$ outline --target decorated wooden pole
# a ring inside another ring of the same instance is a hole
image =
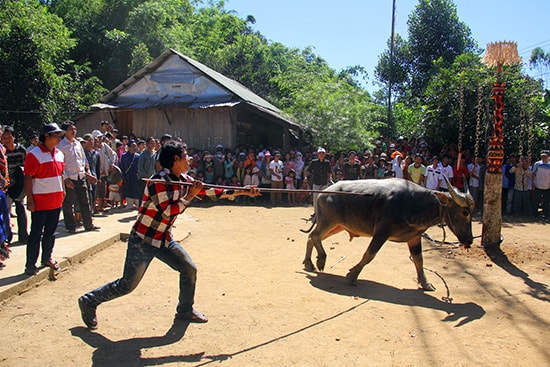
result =
[[[483,216],[482,241],[482,245],[486,247],[499,246],[501,241],[502,211],[502,168],[504,161],[504,142],[503,127],[504,117],[503,113],[504,109],[504,100],[506,85],[502,80],[502,69],[504,65],[512,65],[520,63],[521,59],[518,54],[517,49],[517,43],[506,41],[502,42],[488,43],[483,61],[488,67],[496,67],[497,77],[497,82],[493,83],[492,94],[494,101],[494,108],[492,128],[492,133],[489,138],[487,160],[487,172],[485,178]]]

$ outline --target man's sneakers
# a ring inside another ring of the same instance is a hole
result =
[[[93,330],[97,329],[97,323],[98,325],[96,314],[96,307],[90,306],[87,302],[83,295],[78,300],[79,307],[81,312],[81,316],[83,321],[89,329]]]

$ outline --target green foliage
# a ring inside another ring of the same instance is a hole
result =
[[[461,53],[476,50],[476,43],[471,37],[471,32],[468,26],[459,20],[456,7],[451,0],[420,0],[414,11],[409,15],[408,24],[409,37],[408,42],[410,49],[409,65],[412,88],[412,95],[421,96],[430,79],[437,71],[434,65],[435,61],[440,60],[440,65],[448,68]]]
[[[2,1],[0,5],[0,80],[0,104],[3,110],[1,117],[4,123],[17,125],[19,131],[25,135],[39,128],[42,123],[49,122],[62,116],[64,111],[60,111],[59,102],[68,85],[66,71],[73,67],[72,62],[67,58],[69,50],[74,46],[74,40],[69,37],[69,31],[63,24],[60,18],[48,12],[47,8],[42,5],[37,1]]]

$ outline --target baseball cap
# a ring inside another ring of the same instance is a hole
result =
[[[43,126],[41,132],[42,135],[47,134],[58,132],[62,132],[63,130],[55,123],[51,123]]]
[[[317,153],[326,153],[326,151],[323,147],[319,147],[317,150]]]

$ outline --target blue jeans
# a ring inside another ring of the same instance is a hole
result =
[[[40,242],[42,249],[41,262],[44,263],[50,261],[55,241],[55,233],[58,224],[61,208],[31,212],[31,228],[27,243],[26,252],[26,269],[32,269],[36,267],[36,262],[37,262],[40,250]]]
[[[123,274],[122,278],[115,280],[85,294],[84,299],[91,306],[96,307],[100,304],[127,294],[131,292],[136,288],[143,277],[151,261],[155,257],[162,261],[172,268],[180,273],[179,286],[179,301],[176,310],[177,314],[193,310],[197,270],[195,265],[189,255],[178,242],[173,240],[162,248],[156,248],[146,243],[133,232],[129,237],[126,257]]]

